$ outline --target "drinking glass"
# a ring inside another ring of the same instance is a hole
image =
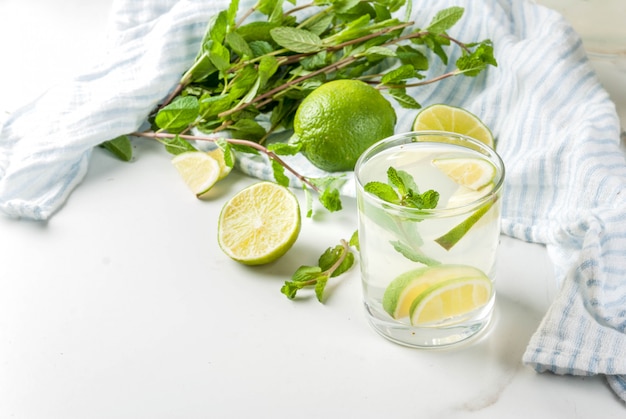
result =
[[[363,296],[367,319],[376,331],[391,341],[413,347],[441,347],[464,341],[486,329],[492,316],[495,299],[496,252],[499,243],[501,202],[505,171],[502,160],[492,148],[472,138],[454,133],[438,131],[423,131],[398,134],[376,143],[363,153],[355,167],[356,192],[359,222],[358,228]],[[436,207],[432,203],[438,195]]]

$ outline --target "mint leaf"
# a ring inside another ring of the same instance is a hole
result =
[[[393,241],[389,243],[391,243],[395,250],[411,261],[421,263],[430,266],[440,264],[440,262],[427,256],[420,251],[400,241]]]
[[[322,49],[323,45],[322,41],[318,35],[303,29],[287,27],[276,27],[269,32],[271,36],[277,44],[291,51],[299,53],[310,53],[319,51]]]
[[[403,81],[415,77],[415,70],[413,66],[409,64],[407,64],[399,67],[386,73],[381,79],[381,83],[385,85],[390,85],[397,84]]]
[[[484,41],[483,43],[479,44],[473,52],[469,54],[465,53],[457,60],[456,65],[463,74],[467,76],[474,77],[484,70],[488,65],[497,66],[497,62],[494,57],[493,51],[493,47],[490,41]]]
[[[463,16],[464,10],[462,7],[455,6],[439,11],[432,20],[426,30],[431,33],[436,35],[444,33],[457,23],[461,18]]]
[[[273,176],[276,182],[277,183],[283,186],[289,186],[290,180],[289,182],[289,178],[285,175],[285,168],[275,160],[273,158],[271,161],[271,165],[273,172]]]
[[[191,124],[195,121],[199,114],[199,104],[197,98],[192,96],[185,96],[178,98],[168,105],[162,108],[157,114],[155,118],[156,125],[161,129],[166,130],[172,133],[179,133],[186,129]]]
[[[412,175],[411,175],[407,172],[403,170],[396,170],[395,172],[397,177],[401,179],[402,184],[405,185],[406,190],[409,191],[414,191],[415,193],[419,193],[419,189]]]
[[[390,185],[398,189],[398,192],[402,195],[406,194],[408,190],[405,186],[404,182],[398,174],[397,170],[393,167],[389,167],[387,171],[387,175],[388,179]]]
[[[324,291],[329,278],[338,276],[350,269],[354,263],[354,256],[350,249],[350,245],[345,240],[341,240],[339,245],[327,249],[320,257],[318,261],[318,266],[300,266],[292,276],[291,281],[286,281],[282,287],[281,292],[291,299],[295,298],[297,291],[309,286],[314,286],[317,300],[323,303]]]
[[[316,297],[319,302],[323,302],[324,292],[327,283],[329,278],[328,275],[321,275],[317,277],[317,281],[315,285],[315,291]]]
[[[414,98],[410,96],[406,93],[406,88],[391,88],[388,92],[396,101],[400,106],[406,109],[420,109],[421,105]]]
[[[398,204],[400,201],[397,193],[395,189],[391,186],[387,184],[381,182],[375,181],[367,183],[364,187],[365,192],[372,194],[376,196],[382,200],[391,203]]]
[[[296,155],[300,151],[302,147],[302,143],[283,143],[278,142],[267,145],[267,149],[273,152],[278,155]]]
[[[132,158],[132,146],[129,137],[124,135],[116,138],[112,140],[107,141],[101,144],[102,147],[110,152],[118,158],[123,161],[129,162]]]
[[[235,52],[241,57],[253,58],[254,54],[253,51],[243,37],[237,32],[230,32],[226,34],[225,40],[227,45]]]

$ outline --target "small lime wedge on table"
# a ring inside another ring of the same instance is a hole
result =
[[[287,252],[295,242],[299,234],[301,226],[301,220],[299,204],[295,195],[287,188],[272,182],[263,181],[254,184],[239,192],[226,202],[221,211],[218,222],[218,243],[222,251],[232,259],[247,265],[258,265],[275,261]]]

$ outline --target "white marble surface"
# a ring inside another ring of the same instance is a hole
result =
[[[92,419],[103,418],[215,418],[267,417],[278,418],[358,417],[447,418],[623,418],[626,414],[625,404],[616,398],[601,377],[564,377],[536,373],[519,362],[525,346],[549,304],[553,279],[550,262],[543,247],[502,237],[496,319],[489,333],[473,345],[447,351],[419,351],[397,346],[379,337],[366,325],[361,307],[358,269],[333,282],[328,302],[323,306],[311,297],[289,302],[278,290],[299,264],[312,264],[324,248],[349,235],[356,227],[354,202],[347,202],[343,212],[304,220],[299,242],[280,262],[260,268],[247,268],[230,261],[217,249],[216,216],[228,196],[254,180],[235,174],[220,186],[221,195],[211,202],[198,202],[184,187],[159,145],[138,141],[135,162],[125,165],[96,149],[87,178],[71,196],[65,207],[46,224],[0,218],[0,418]],[[48,0],[0,0],[0,56],[0,111],[9,111],[37,95],[46,87],[77,71],[98,54],[112,1]],[[620,83],[609,70],[608,83]]]

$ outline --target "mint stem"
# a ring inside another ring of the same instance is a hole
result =
[[[167,138],[170,139],[178,137],[186,140],[215,142],[219,140],[223,140],[234,145],[240,145],[250,147],[263,153],[281,165],[298,179],[319,194],[320,189],[306,177],[302,175],[289,165],[277,155],[262,145],[248,140],[227,138],[211,138],[199,136],[183,134],[173,134],[162,132],[147,131],[145,132],[136,132],[130,135],[139,137],[157,139]]]

